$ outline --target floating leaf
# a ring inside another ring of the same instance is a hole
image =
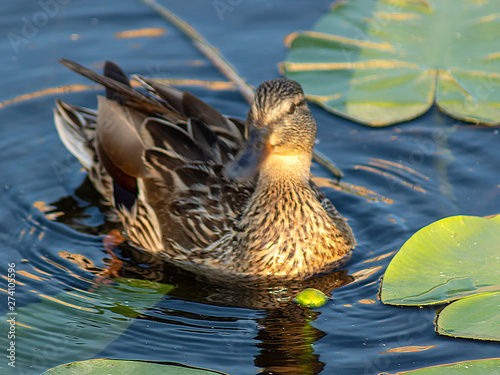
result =
[[[455,302],[444,308],[440,313],[436,322],[436,331],[441,334],[456,337],[500,341],[500,292],[495,292],[491,293],[484,293],[465,298]]]
[[[381,291],[381,299],[383,303],[397,305],[419,305],[443,303],[471,295],[480,293],[500,290],[500,253],[498,245],[500,241],[500,216],[489,218],[469,216],[454,216],[437,221],[421,229],[408,240],[392,260],[388,267],[383,279]]]
[[[381,354],[396,353],[411,353],[420,352],[435,348],[438,346],[436,345],[427,345],[425,346],[405,346],[401,347],[391,348],[382,352],[379,353]]]
[[[127,279],[113,279],[118,285],[93,285],[94,291],[79,290],[63,291],[54,296],[38,294],[42,302],[33,303],[16,309],[16,315],[8,314],[0,318],[0,332],[8,332],[11,326],[11,322],[15,322],[15,368],[21,372],[37,373],[62,363],[90,358],[104,349],[128,328],[135,318],[162,299],[174,286],[141,280]],[[5,360],[0,365],[0,373],[10,373],[11,368]]]
[[[329,298],[324,293],[317,289],[313,288],[307,288],[302,291],[295,297],[294,301],[305,307],[318,307],[323,306],[327,302]]]
[[[393,375],[401,375],[405,374],[420,375],[473,375],[496,374],[500,372],[500,359],[496,358],[491,359],[467,361],[435,366],[409,371],[399,372]],[[391,375],[387,373],[383,373],[387,375]]]
[[[223,374],[219,372],[215,372],[199,368],[190,367],[175,365],[165,365],[154,363],[126,360],[98,359],[70,363],[58,366],[45,372],[43,375],[78,375],[82,374],[111,375],[141,375],[145,374],[152,375],[208,375]]]
[[[500,38],[500,1],[451,0],[349,0],[336,2],[330,11],[319,20],[312,31],[295,32],[287,37],[286,43],[291,47],[285,63],[280,66],[286,76],[301,83],[308,98],[335,113],[368,125],[381,126],[412,119],[427,111],[434,102],[447,114],[468,121],[496,125],[500,122],[500,50],[498,42]]]
[[[166,33],[166,31],[164,28],[156,27],[152,27],[150,28],[144,28],[131,30],[127,30],[119,32],[115,32],[114,36],[118,39],[138,38],[145,37],[157,37]]]

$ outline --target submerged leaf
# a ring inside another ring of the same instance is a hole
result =
[[[203,369],[176,365],[165,365],[154,363],[126,360],[99,359],[90,360],[70,363],[58,366],[45,372],[43,375],[77,375],[81,374],[124,375],[140,375],[144,374],[153,375],[213,375],[222,373]]]
[[[397,305],[421,305],[441,303],[480,293],[500,290],[500,254],[498,246],[500,242],[500,216],[489,218],[469,216],[454,216],[437,221],[423,228],[413,235],[403,246],[390,263],[384,276],[381,289],[381,299],[383,303]]]
[[[427,111],[434,102],[447,114],[468,121],[496,125],[500,123],[500,55],[498,43],[500,36],[499,19],[500,1],[444,0],[351,0],[336,2],[330,11],[319,20],[312,31],[297,32],[288,36],[286,42],[290,48],[286,61],[280,66],[286,76],[301,83],[308,98],[335,113],[365,124],[375,126],[389,125],[414,118]]]
[[[441,334],[456,337],[500,341],[500,292],[495,292],[491,293],[484,293],[462,299],[453,303],[446,307],[440,312],[436,322],[436,331]]]
[[[459,362],[423,368],[410,371],[399,372],[393,375],[413,374],[411,375],[472,375],[495,374],[499,373],[500,369],[500,359],[496,358],[491,359],[477,360]],[[383,374],[390,375],[387,372]]]
[[[173,289],[171,285],[135,279],[114,279],[115,285],[93,284],[92,291],[75,289],[70,291],[63,291],[53,296],[36,293],[41,300],[16,309],[16,315],[8,314],[0,319],[0,331],[7,332],[14,317],[15,329],[15,366],[21,372],[39,373],[43,370],[62,363],[90,358],[100,352],[124,332],[140,314],[160,301],[164,295]],[[0,363],[0,373],[9,373],[10,368],[6,360]]]

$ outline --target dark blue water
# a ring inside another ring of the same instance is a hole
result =
[[[437,337],[433,324],[436,308],[401,308],[382,305],[377,299],[379,281],[392,256],[372,260],[398,250],[416,230],[442,217],[458,214],[486,215],[500,212],[497,168],[499,164],[497,129],[479,128],[446,117],[434,109],[421,118],[396,126],[376,130],[343,120],[312,105],[319,128],[317,149],[334,161],[344,174],[344,183],[366,188],[387,199],[372,199],[329,187],[323,190],[349,222],[359,243],[345,271],[319,280],[316,286],[333,296],[325,306],[308,311],[286,301],[287,296],[307,284],[291,286],[288,290],[239,290],[210,285],[177,272],[152,265],[127,248],[118,254],[126,263],[123,277],[161,280],[176,287],[162,298],[134,298],[141,288],[124,291],[96,284],[92,269],[103,267],[107,256],[102,244],[103,235],[114,226],[105,222],[96,195],[85,180],[85,174],[59,141],[51,118],[54,98],[85,106],[95,106],[96,90],[34,98],[0,108],[0,205],[1,281],[0,315],[7,314],[7,263],[17,264],[16,304],[18,333],[27,337],[17,349],[16,368],[9,367],[3,353],[0,357],[1,373],[36,374],[61,363],[96,357],[123,358],[187,364],[235,374],[272,373],[376,374],[384,371],[395,372],[461,360],[498,357],[498,344]],[[118,2],[50,0],[37,2],[27,0],[0,4],[1,35],[0,42],[1,101],[51,87],[86,82],[55,62],[63,56],[97,68],[104,59],[116,60],[127,72],[156,77],[224,80],[217,70],[198,53],[182,35],[141,2],[132,0]],[[162,3],[192,25],[222,52],[252,85],[278,76],[277,63],[285,58],[284,36],[295,30],[309,29],[317,18],[328,9],[331,1],[166,1]],[[190,86],[192,91],[227,115],[245,118],[247,105],[236,91],[213,91]],[[164,27],[168,32],[156,38],[116,39],[114,32],[147,27]],[[0,350],[5,354],[8,345],[6,321],[0,322]],[[390,349],[418,345],[428,349],[400,354]],[[332,178],[330,172],[315,164],[312,172],[319,177]],[[350,284],[350,275],[369,274],[366,278]],[[220,2],[227,5],[224,13],[215,11]]]

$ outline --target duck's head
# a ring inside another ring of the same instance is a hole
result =
[[[256,91],[253,102],[249,111],[246,124],[247,134],[246,143],[233,162],[228,165],[225,172],[227,177],[231,180],[241,183],[252,181],[259,172],[265,170],[270,173],[277,173],[289,164],[289,174],[308,178],[312,152],[316,135],[316,124],[307,105],[301,86],[295,81],[283,78],[266,81],[261,84]]]

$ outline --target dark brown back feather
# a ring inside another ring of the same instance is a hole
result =
[[[156,147],[174,151],[187,160],[204,160],[205,155],[202,150],[189,134],[178,126],[163,120],[155,118],[149,118],[145,126],[146,130],[150,133]]]

